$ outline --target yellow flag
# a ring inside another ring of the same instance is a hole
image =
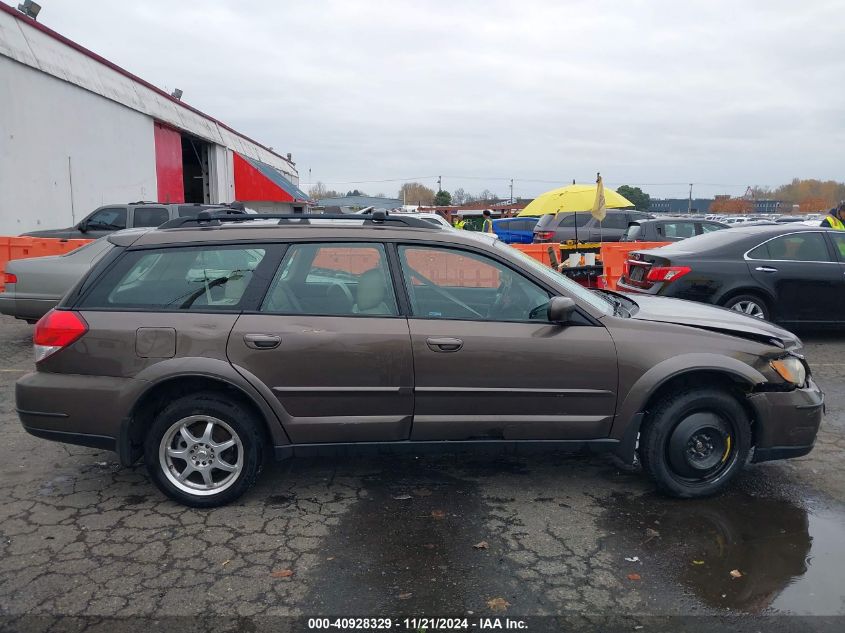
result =
[[[597,180],[596,195],[593,207],[592,207],[591,212],[592,216],[600,222],[604,220],[606,216],[606,203],[602,178],[598,175]]]

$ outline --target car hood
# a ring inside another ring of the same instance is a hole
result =
[[[639,320],[678,324],[766,342],[777,341],[787,349],[792,349],[801,346],[800,339],[790,332],[770,322],[748,316],[744,314],[723,308],[696,302],[663,297],[652,297],[636,294],[627,296],[640,307],[631,317]]]
[[[22,233],[20,237],[43,237],[65,239],[83,236],[82,232],[75,227],[66,227],[68,228],[39,230]]]

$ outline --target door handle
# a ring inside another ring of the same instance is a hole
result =
[[[431,337],[426,339],[426,343],[431,350],[437,352],[455,352],[460,350],[463,346],[463,342],[461,339],[449,337]]]
[[[273,349],[279,346],[281,342],[281,337],[276,335],[266,334],[245,334],[243,338],[246,346],[255,349],[263,350],[268,349]]]
[[[778,269],[776,268],[764,266],[759,266],[754,269],[757,271],[769,273],[773,273],[778,272]]]

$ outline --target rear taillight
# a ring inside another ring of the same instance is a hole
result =
[[[36,363],[41,361],[58,351],[72,344],[88,331],[88,325],[78,313],[70,311],[58,310],[51,310],[36,323],[33,339]]]
[[[554,235],[554,231],[538,231],[537,233],[536,231],[536,236],[540,239],[552,239]]]
[[[664,267],[652,267],[648,272],[646,276],[646,280],[652,282],[668,282],[673,281],[691,272],[691,268],[687,266],[666,266]]]
[[[11,273],[3,273],[3,283],[6,284],[16,284],[18,280],[16,275]]]

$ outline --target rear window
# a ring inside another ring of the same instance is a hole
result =
[[[541,217],[535,226],[535,230],[542,230],[546,227],[551,225],[555,218],[555,214],[546,214]]]
[[[134,251],[127,252],[96,284],[79,305],[84,309],[149,309],[163,311],[200,310],[229,310],[238,308],[256,269],[266,254],[265,248],[219,247],[197,247]]]

